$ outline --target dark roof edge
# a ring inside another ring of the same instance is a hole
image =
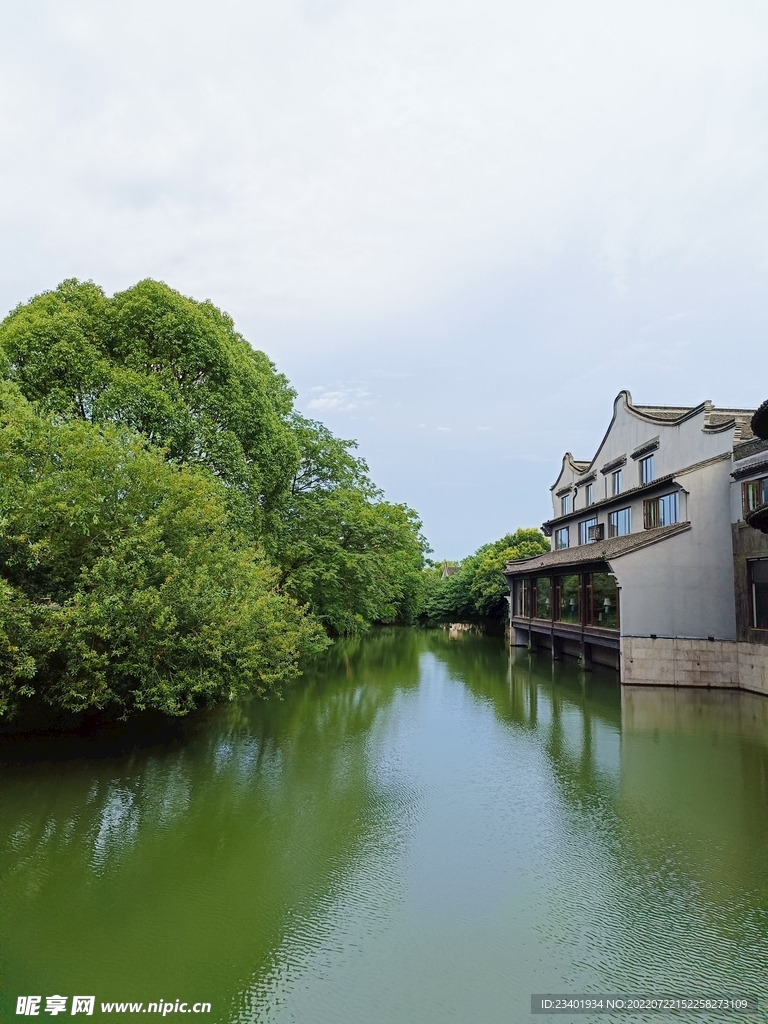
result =
[[[584,557],[569,562],[566,558],[554,563],[554,567],[563,568],[588,562],[611,562],[649,546],[691,530],[691,522],[687,522],[636,533],[637,542],[624,551],[620,550],[611,555],[604,545],[620,538],[612,538],[602,544],[598,542],[566,550],[585,552]],[[562,551],[553,551],[526,559],[506,563],[504,576],[515,576],[528,572],[535,562],[539,562],[551,555],[562,555]],[[549,567],[545,564],[541,566],[542,571]]]
[[[763,440],[768,440],[768,400],[765,400],[754,413],[751,420],[751,428],[754,434]]]

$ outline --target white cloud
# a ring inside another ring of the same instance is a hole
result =
[[[311,412],[348,412],[357,411],[370,404],[371,393],[363,387],[345,387],[341,386],[334,389],[327,389],[321,386],[317,386],[309,390],[312,396],[306,404],[307,410]]]
[[[294,316],[315,313],[370,314],[407,306],[494,261],[549,261],[577,235],[588,236],[593,256],[621,290],[632,266],[666,258],[706,263],[725,245],[768,260],[768,204],[765,197],[768,10],[761,5],[654,1],[617,5],[601,0],[502,3],[498,0],[305,0],[297,4],[147,0],[106,4],[92,0],[32,0],[7,16],[0,51],[0,144],[7,155],[0,171],[0,225],[7,240],[2,257],[11,281],[34,277],[35,266],[55,278],[74,271],[123,285],[148,272],[242,310]]]
[[[514,522],[535,522],[548,493],[547,459],[555,466],[565,448],[589,453],[602,435],[613,396],[628,386],[638,402],[759,402],[768,314],[764,299],[768,245],[768,7],[753,0],[628,0],[541,0],[251,0],[30,0],[5,6],[0,48],[0,306],[9,307],[68,276],[92,277],[111,291],[150,275],[231,311],[244,334],[271,354],[300,390],[299,407],[345,435],[357,432],[376,481],[424,511],[431,540],[449,550],[471,549]],[[527,459],[538,482],[517,487],[497,469],[503,458]],[[442,500],[435,473],[464,487],[465,505]]]

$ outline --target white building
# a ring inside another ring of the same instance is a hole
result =
[[[762,496],[763,476],[768,501],[768,442],[754,437],[750,428],[751,410],[716,409],[709,401],[693,408],[635,406],[626,390],[616,397],[612,421],[592,461],[577,461],[567,452],[552,490],[553,516],[542,528],[553,539],[550,553],[506,565],[511,592],[511,643],[551,649],[553,656],[577,655],[587,667],[592,660],[619,668],[622,682],[677,685],[740,686],[768,693],[768,589],[762,590],[768,583],[768,537],[744,523],[745,508]]]

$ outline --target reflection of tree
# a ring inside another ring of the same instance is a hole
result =
[[[21,768],[8,765],[2,776],[5,845],[0,852],[0,868],[6,878],[0,936],[5,953],[6,980],[23,973],[22,960],[37,965],[36,985],[58,992],[65,977],[73,990],[89,991],[97,977],[105,999],[130,989],[135,999],[154,999],[172,991],[210,1000],[209,964],[226,965],[227,977],[216,982],[217,991],[246,991],[255,967],[269,963],[298,921],[319,923],[343,876],[353,869],[366,845],[388,843],[394,832],[397,799],[370,771],[370,728],[401,686],[416,683],[423,634],[376,634],[369,641],[340,644],[281,701],[258,702],[199,715],[154,744],[111,756],[109,746],[98,747],[99,757],[73,761],[72,740],[62,740],[63,763],[49,747],[50,760]],[[113,732],[117,751],[125,737]]]

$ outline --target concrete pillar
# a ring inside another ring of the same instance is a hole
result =
[[[553,634],[551,638],[551,643],[552,661],[560,661],[563,657],[563,646],[562,639]]]
[[[579,665],[582,670],[587,671],[592,671],[592,645],[586,642],[582,642],[580,646],[580,650]]]

